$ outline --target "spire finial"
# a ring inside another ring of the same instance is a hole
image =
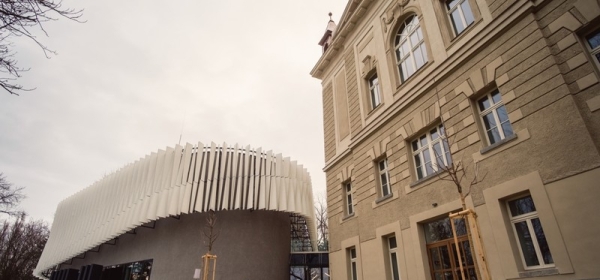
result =
[[[332,12],[328,12],[330,13],[328,14],[330,18],[330,21],[332,21]]]

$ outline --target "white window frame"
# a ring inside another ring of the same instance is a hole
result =
[[[466,30],[467,30],[470,25],[474,23],[474,19],[475,19],[472,8],[468,0],[460,0],[452,7],[448,7],[448,3],[454,0],[445,0],[444,5],[447,12],[447,15],[453,30],[455,36],[459,35]],[[460,20],[464,27],[460,32],[458,31],[451,14],[455,11],[458,11]],[[465,12],[463,9],[462,4],[466,2],[469,7],[471,14],[472,21],[468,24],[465,16]]]
[[[546,264],[540,249],[539,242],[535,233],[531,220],[538,218],[537,211],[534,211],[516,216],[512,216],[510,209],[509,203],[516,200],[524,198],[531,195],[526,195],[506,201],[506,208],[511,221],[511,225],[515,238],[519,251],[523,266],[525,270],[533,270],[537,269],[555,267],[555,263]],[[525,221],[534,247],[537,259],[540,264],[536,266],[528,266],[525,260],[525,258],[517,230],[515,224],[519,223]],[[534,205],[535,208],[535,202]]]
[[[481,123],[488,145],[492,145],[500,142],[506,138],[506,137],[514,135],[514,131],[507,112],[507,120],[501,123],[498,114],[498,108],[504,107],[505,112],[506,110],[502,99],[502,95],[497,88],[489,92],[485,95],[477,99],[476,106],[480,117]],[[488,129],[485,124],[484,116],[485,116],[491,113],[493,117],[496,124],[500,138],[499,140],[493,143],[488,134],[488,131],[492,130],[493,128]],[[486,97],[490,103],[490,107],[482,111],[479,102]],[[507,135],[502,126],[506,121],[510,125],[512,132],[510,135]],[[495,104],[492,95],[497,92],[500,96],[500,100]]]
[[[354,214],[353,196],[352,191],[352,183],[350,182],[346,182],[344,185],[345,190],[346,208],[347,215],[351,215]]]
[[[381,197],[385,197],[391,195],[391,190],[389,172],[389,168],[388,161],[387,157],[385,157],[378,161],[377,162],[377,167],[379,178],[379,186],[380,184]],[[383,178],[385,178],[385,183],[384,185]]]
[[[350,280],[358,280],[358,276],[357,257],[356,247],[352,247],[348,249],[349,265],[350,273],[349,271]]]
[[[398,279],[399,280],[401,279],[400,274],[400,269],[398,263],[397,243],[397,239],[395,235],[393,235],[386,238],[386,239],[388,246],[389,257],[390,267],[390,271],[391,279],[394,280]],[[396,247],[392,247],[391,240],[392,238],[396,240]],[[396,260],[395,262],[393,257],[395,254]]]
[[[404,82],[416,73],[422,67],[427,64],[428,60],[427,48],[425,44],[424,37],[420,24],[419,17],[415,14],[413,14],[404,21],[396,34],[395,43],[394,47],[395,51],[397,68],[399,73],[401,82]],[[411,64],[413,71],[409,74],[402,71],[402,64],[406,62]],[[416,51],[421,52],[423,61],[422,65],[418,67],[414,53]],[[402,46],[406,41],[408,44],[409,48],[408,52],[398,56]],[[414,33],[417,33],[417,37],[421,37],[417,43],[413,45],[413,43],[410,39]],[[403,31],[408,28],[408,34],[403,37],[402,36]],[[416,25],[412,22],[415,21]]]
[[[441,160],[444,166],[449,166],[452,162],[451,154],[450,152],[448,143],[446,138],[444,126],[441,124],[429,130],[412,141],[411,142],[412,157],[415,176],[418,180],[425,178],[430,175],[435,174],[441,170],[437,160]],[[439,144],[441,155],[436,155],[434,148],[435,144]],[[433,140],[432,133],[435,130],[437,134],[437,138]],[[432,171],[430,172],[427,171],[427,164],[430,164]],[[429,163],[425,159],[425,155],[429,155]],[[423,146],[422,139],[426,140],[427,144]],[[417,165],[417,156],[421,164],[422,165]],[[433,159],[437,159],[434,163]],[[420,169],[422,173],[418,173]],[[416,149],[414,148],[416,143]]]
[[[369,91],[370,95],[371,107],[372,110],[378,107],[381,103],[381,94],[379,80],[377,73],[378,72],[376,72],[369,76],[368,81]]]

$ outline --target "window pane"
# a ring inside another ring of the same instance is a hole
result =
[[[522,221],[514,224],[522,251],[523,255],[525,261],[527,266],[535,266],[539,265],[539,263],[531,235],[526,221]]]
[[[488,131],[488,135],[490,143],[491,144],[493,144],[501,140],[501,138],[497,128],[494,128]]]
[[[352,278],[353,280],[357,280],[357,270],[356,263],[354,262],[352,262]]]
[[[356,258],[356,249],[352,248],[351,250],[350,248],[350,254],[352,259]]]
[[[536,211],[536,209],[533,201],[531,196],[528,196],[521,198],[508,202],[509,208],[510,208],[511,216],[514,217],[524,214]]]
[[[417,142],[416,140],[412,142],[413,151],[414,151],[418,150],[419,146],[418,148],[418,140]]]
[[[379,170],[382,171],[386,169],[386,167],[385,160],[383,160],[379,162]]]
[[[399,275],[398,263],[396,253],[392,253],[391,256],[391,260],[392,274],[392,279],[396,280],[400,280]]]
[[[489,113],[485,115],[484,114],[483,119],[486,130],[489,130],[495,127],[496,127],[496,123],[492,113]]]
[[[389,244],[389,248],[392,249],[397,248],[396,237],[394,236],[388,239]]]
[[[406,66],[406,62],[405,61],[401,63],[399,67],[401,78],[403,82],[408,78]]]
[[[428,144],[427,138],[426,136],[422,136],[421,135],[420,140],[421,147],[427,146]]]
[[[431,258],[434,270],[440,270],[441,268],[441,263],[439,253],[439,248],[437,247],[435,247],[430,249]]]
[[[505,137],[508,137],[514,134],[512,127],[509,121],[507,121],[501,124]]]
[[[507,121],[508,119],[508,115],[504,105],[500,106],[496,109],[498,116],[499,119],[501,123]]]
[[[440,247],[441,258],[442,260],[443,269],[448,269],[452,267],[449,252],[447,246],[442,246],[444,247]]]
[[[415,162],[417,174],[417,178],[419,179],[423,178],[422,165],[420,157],[420,155],[415,155]]]
[[[465,0],[461,5],[462,10],[465,18],[466,24],[469,25],[474,22],[474,19],[473,14],[470,7],[469,2],[468,0]]]
[[[413,32],[410,36],[411,46],[413,46],[413,47],[418,45],[420,40],[419,40],[417,32]]]
[[[428,61],[428,58],[425,44],[423,42],[420,47],[422,53],[423,59],[425,63]]]
[[[438,128],[435,128],[430,131],[432,141],[433,140],[434,140],[438,138],[439,136],[437,129]]]
[[[497,90],[493,92],[492,93],[492,99],[494,104],[499,103],[501,100],[501,96],[499,91]]]
[[[412,63],[413,63],[414,59],[413,57],[409,56],[405,62],[407,71],[406,74],[407,78],[411,76],[415,71],[414,67]]]
[[[457,9],[453,11],[451,15],[452,22],[455,29],[457,35],[461,33],[465,28],[460,17],[459,10]]]
[[[402,52],[402,48],[397,48],[396,50],[396,54],[398,61],[401,61],[404,56],[404,53]]]
[[[416,68],[419,69],[423,64],[424,66],[424,62],[420,48],[417,48],[414,53],[416,64]]]
[[[536,218],[531,220],[532,225],[537,239],[538,245],[542,254],[542,257],[545,264],[554,264],[553,259],[546,239],[543,230],[542,226],[539,220],[539,218]]]
[[[590,45],[591,49],[594,49],[600,46],[600,30],[587,36],[587,40],[589,45]]]
[[[490,105],[489,101],[487,97],[483,97],[485,98],[480,99],[478,103],[479,103],[480,112],[481,111],[483,111],[490,107]]]

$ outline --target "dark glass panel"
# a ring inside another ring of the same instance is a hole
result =
[[[490,104],[488,98],[489,97],[485,97],[481,99],[478,102],[480,110],[481,111],[483,111],[490,107]]]
[[[524,214],[536,211],[536,209],[533,201],[531,196],[527,196],[517,199],[513,200],[508,203],[510,210],[512,216],[515,217]]]
[[[392,277],[394,280],[398,280],[400,279],[399,274],[398,263],[397,259],[397,255],[396,253],[392,253],[391,255],[391,259],[392,275],[393,273]]]
[[[388,238],[389,244],[389,248],[392,249],[397,248],[396,236],[395,238],[395,236]]]
[[[600,30],[597,31],[587,36],[586,38],[591,49],[594,49],[600,46]]]
[[[541,224],[539,218],[536,218],[531,220],[532,225],[535,233],[542,256],[543,260],[545,264],[554,264],[553,260],[544,232]]]
[[[526,221],[521,222],[514,224],[517,234],[525,262],[527,266],[535,266],[539,265],[539,261],[533,243]]]

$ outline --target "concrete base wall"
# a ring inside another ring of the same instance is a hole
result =
[[[289,277],[290,231],[289,213],[269,211],[221,211],[216,213],[219,235],[212,252],[217,255],[217,279],[261,280],[266,279],[285,279]],[[136,229],[136,234],[125,234],[119,237],[116,245],[102,245],[99,252],[88,252],[83,259],[74,259],[72,265],[63,265],[59,268],[78,268],[88,264],[113,265],[149,259],[154,259],[151,274],[151,280],[161,280],[192,279],[195,268],[201,268],[201,256],[207,252],[202,231],[206,223],[207,213],[195,213],[181,216],[180,220],[169,218],[158,220],[154,229],[141,227]]]

